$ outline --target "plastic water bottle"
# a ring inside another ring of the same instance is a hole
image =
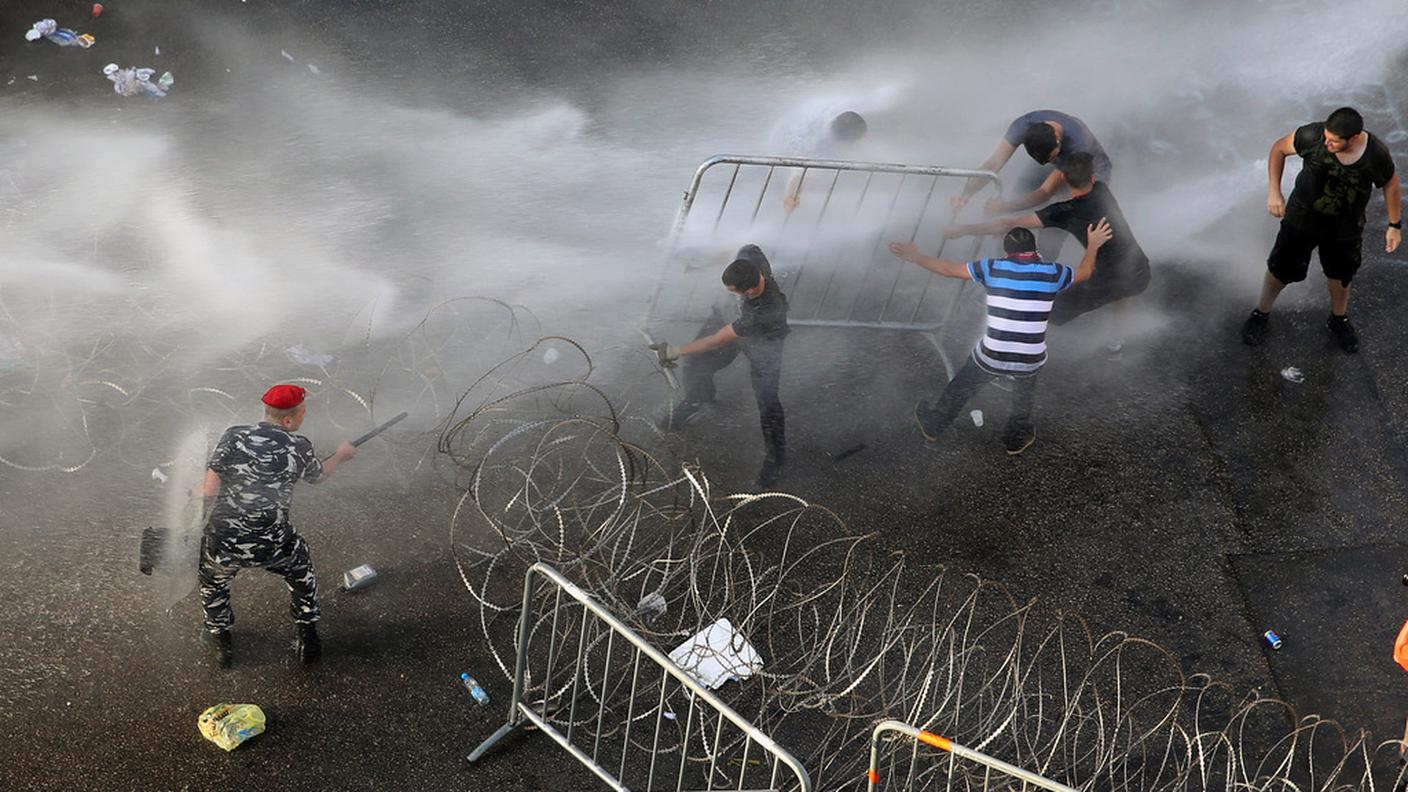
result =
[[[467,673],[460,674],[461,683],[469,692],[478,705],[487,705],[490,701],[488,693],[478,682],[478,681]]]

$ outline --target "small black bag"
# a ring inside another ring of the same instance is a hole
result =
[[[160,565],[165,537],[165,531],[160,528],[149,526],[142,531],[139,549],[139,571],[145,575],[151,575],[154,568]]]

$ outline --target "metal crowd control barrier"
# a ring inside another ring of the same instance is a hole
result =
[[[876,725],[872,733],[867,792],[876,792],[881,789],[883,779],[900,779],[898,751],[890,753],[887,776],[880,773],[880,748],[883,735],[888,732],[903,735],[910,739],[903,741],[911,746],[902,780],[889,788],[910,792],[938,786],[940,781],[945,792],[986,792],[993,789],[1008,789],[1017,787],[1023,792],[1033,787],[1054,792],[1079,792],[1072,788],[955,743],[948,739],[895,720],[886,720]],[[920,767],[922,744],[947,753],[948,758],[946,771],[941,777],[932,771],[938,769],[937,763]]]
[[[615,791],[659,789],[657,775],[675,790],[781,790],[811,792],[811,780],[799,761],[655,648],[586,592],[541,561],[526,571],[512,694],[507,721],[467,757],[472,762],[520,727],[531,725],[544,732]],[[533,618],[535,594],[551,595],[551,609],[540,619]],[[545,655],[533,650],[546,640]],[[581,615],[565,613],[578,608]]]
[[[789,299],[792,326],[857,327],[942,333],[957,303],[962,283],[938,285],[942,278],[894,260],[884,243],[902,238],[943,254],[942,229],[954,219],[946,200],[933,200],[941,179],[979,180],[1001,192],[1001,183],[994,172],[931,166],[799,158],[722,155],[706,159],[696,170],[675,220],[666,263],[646,315],[646,328],[663,321],[702,322],[720,289],[718,275],[726,261],[690,261],[687,247],[720,245],[726,237],[733,246],[751,241],[763,246]],[[782,199],[790,193],[802,196],[801,206],[786,214]],[[679,277],[695,270],[708,270],[706,278]],[[970,256],[976,255],[981,239],[974,239]],[[707,179],[710,173],[722,173],[721,179]],[[707,217],[695,211],[708,206]],[[819,181],[825,189],[808,189]]]

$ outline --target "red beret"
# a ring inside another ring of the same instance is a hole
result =
[[[299,386],[290,384],[278,384],[268,389],[262,398],[263,403],[275,409],[288,409],[296,407],[304,402],[305,389]]]

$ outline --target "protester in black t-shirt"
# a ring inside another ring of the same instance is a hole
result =
[[[1389,149],[1377,138],[1364,130],[1362,116],[1351,107],[1336,109],[1324,123],[1307,124],[1273,143],[1268,160],[1269,183],[1267,205],[1270,215],[1283,219],[1269,258],[1259,303],[1242,327],[1242,342],[1255,347],[1264,341],[1270,311],[1285,285],[1306,279],[1311,253],[1318,248],[1322,269],[1327,278],[1332,308],[1326,324],[1343,350],[1350,353],[1357,351],[1359,339],[1347,316],[1351,282],[1361,263],[1365,211],[1374,186],[1383,189],[1388,219],[1385,241],[1385,252],[1394,253],[1401,241],[1401,191]],[[1282,197],[1281,184],[1286,157],[1294,154],[1303,158],[1303,168],[1295,183],[1289,202]]]
[[[1057,297],[1049,320],[1059,326],[1104,305],[1138,295],[1146,289],[1150,280],[1149,259],[1137,242],[1115,198],[1107,185],[1095,179],[1095,163],[1091,154],[1082,152],[1065,156],[1058,161],[1058,169],[1073,193],[1070,199],[1049,205],[1032,214],[977,224],[952,226],[944,232],[947,238],[1000,233],[1014,226],[1030,228],[1061,228],[1085,244],[1087,228],[1107,218],[1114,236],[1098,252],[1094,275],[1087,281],[1071,288]]]
[[[652,344],[662,366],[673,367],[681,357],[688,357],[683,372],[685,398],[674,409],[667,424],[671,429],[680,426],[715,398],[714,374],[731,363],[741,351],[749,361],[751,381],[757,403],[766,451],[765,461],[757,479],[758,488],[770,488],[776,484],[786,460],[785,417],[779,394],[783,342],[789,332],[787,299],[775,282],[768,259],[756,245],[744,245],[724,272],[721,279],[729,291],[740,296],[739,317],[727,324],[719,312],[702,328],[695,340],[681,347],[663,343]]]

